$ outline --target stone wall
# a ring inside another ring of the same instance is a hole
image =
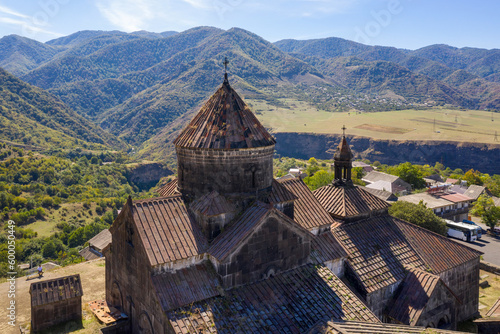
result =
[[[117,218],[110,230],[112,234],[112,244],[105,252],[106,264],[106,299],[109,304],[116,307],[129,316],[129,322],[133,333],[139,333],[139,325],[144,326],[150,324],[152,333],[163,333],[167,326],[165,316],[159,302],[151,281],[151,269],[148,265],[149,261],[138,237],[138,233],[134,229],[132,222],[132,216],[127,206]]]
[[[402,282],[400,281],[397,282],[377,290],[366,295],[366,303],[368,307],[380,320],[385,321],[385,315],[387,311],[387,308],[393,297],[396,290]]]
[[[460,322],[469,319],[478,313],[479,299],[479,267],[480,259],[478,258],[462,264],[440,274],[439,275],[443,281],[457,296],[461,302],[457,307],[457,322]]]
[[[257,191],[267,191],[271,189],[273,174],[273,163],[274,145],[261,148],[222,150],[192,149],[176,147],[178,162],[178,188],[189,200],[215,190],[222,195],[239,193],[254,196]]]
[[[456,299],[452,294],[442,283],[438,283],[438,285],[430,298],[421,314],[416,326],[437,328],[455,330],[456,328],[456,307],[457,303]]]
[[[308,232],[302,234],[296,229],[281,221],[280,217],[272,215],[262,223],[242,246],[220,263],[216,261],[214,264],[219,275],[221,275],[224,287],[229,288],[245,284],[254,282],[261,279],[266,278],[279,272],[291,269],[307,263],[309,258],[310,250],[310,238]]]
[[[31,308],[31,329],[33,332],[42,330],[52,326],[72,320],[81,320],[82,314],[81,296],[77,297],[34,307]]]

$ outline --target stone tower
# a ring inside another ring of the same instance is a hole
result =
[[[226,74],[222,85],[203,106],[199,112],[182,132],[174,142],[176,150],[178,163],[178,189],[188,202],[214,191],[228,198],[245,198],[263,195],[271,190],[273,177],[273,157],[275,141],[254,115],[249,108],[229,84]]]
[[[352,161],[353,155],[347,142],[345,136],[345,126],[342,128],[344,132],[342,139],[334,155],[334,171],[335,177],[334,183],[352,183],[351,175],[352,167]]]

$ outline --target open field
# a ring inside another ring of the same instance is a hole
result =
[[[105,295],[105,273],[104,260],[101,259],[92,261],[55,269],[44,273],[44,277],[40,280],[45,280],[68,275],[80,274],[82,282],[83,295],[82,299],[83,323],[83,328],[78,329],[78,325],[74,324],[66,324],[55,332],[90,333],[98,333],[100,327],[102,327],[91,312],[87,302],[98,299],[104,299]],[[32,282],[38,281],[38,278],[26,281],[26,277],[21,277],[16,280],[16,305],[17,327],[13,327],[7,324],[7,310],[5,305],[9,282],[0,283],[0,292],[2,304],[0,308],[0,333],[19,333],[19,325],[26,326],[30,321],[30,299],[29,288]]]
[[[89,209],[85,209],[82,203],[62,203],[58,209],[45,209],[46,213],[44,220],[38,220],[32,223],[24,225],[21,227],[32,229],[33,231],[38,233],[38,237],[48,237],[55,233],[61,231],[55,226],[59,223],[63,221],[70,223],[75,223],[80,226],[83,226],[94,221],[95,217],[101,217],[96,212],[96,203],[92,202]]]
[[[301,132],[327,134],[337,134],[342,133],[342,125],[346,126],[348,135],[357,135],[379,139],[398,140],[426,140],[476,142],[483,143],[500,144],[500,114],[490,112],[474,110],[455,110],[440,108],[436,108],[428,110],[408,110],[366,113],[359,113],[355,111],[339,113],[319,111],[308,103],[284,99],[283,101],[290,109],[273,106],[259,100],[252,100],[248,101],[251,108],[263,124],[274,132]],[[498,131],[498,136],[495,140],[495,132]]]

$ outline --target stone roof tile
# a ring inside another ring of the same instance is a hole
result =
[[[203,106],[198,113],[175,140],[174,144],[181,147],[211,149],[238,149],[262,147],[273,145],[275,144],[275,140],[262,125],[241,98],[231,87],[226,80],[222,85],[210,98]]]
[[[216,297],[178,309],[167,314],[175,333],[199,332],[210,333],[271,333],[275,332],[292,333],[305,333],[319,322],[333,318],[345,320],[349,319],[374,323],[380,322],[372,312],[329,270],[322,266],[306,265],[252,284],[232,289],[223,296]]]
[[[208,244],[201,231],[200,227],[189,213],[181,196],[156,198],[144,200],[134,201],[131,209],[134,222],[138,231],[139,236],[147,254],[151,266],[154,266],[199,255],[206,251]]]

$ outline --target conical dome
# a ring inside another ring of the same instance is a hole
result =
[[[351,161],[353,157],[353,155],[349,146],[346,140],[345,136],[344,135],[334,155],[334,159],[336,160],[343,161]]]
[[[213,191],[217,191],[221,196],[244,199],[249,195],[257,197],[272,190],[273,170],[273,160],[275,141],[229,84],[225,74],[225,79],[221,87],[213,94],[174,142],[176,151],[178,167],[178,189],[188,200],[199,198]]]
[[[222,85],[203,106],[199,112],[173,143],[177,146],[188,148],[219,149],[235,149],[265,147],[275,144],[275,140],[266,130],[236,92],[232,88],[226,79]]]

